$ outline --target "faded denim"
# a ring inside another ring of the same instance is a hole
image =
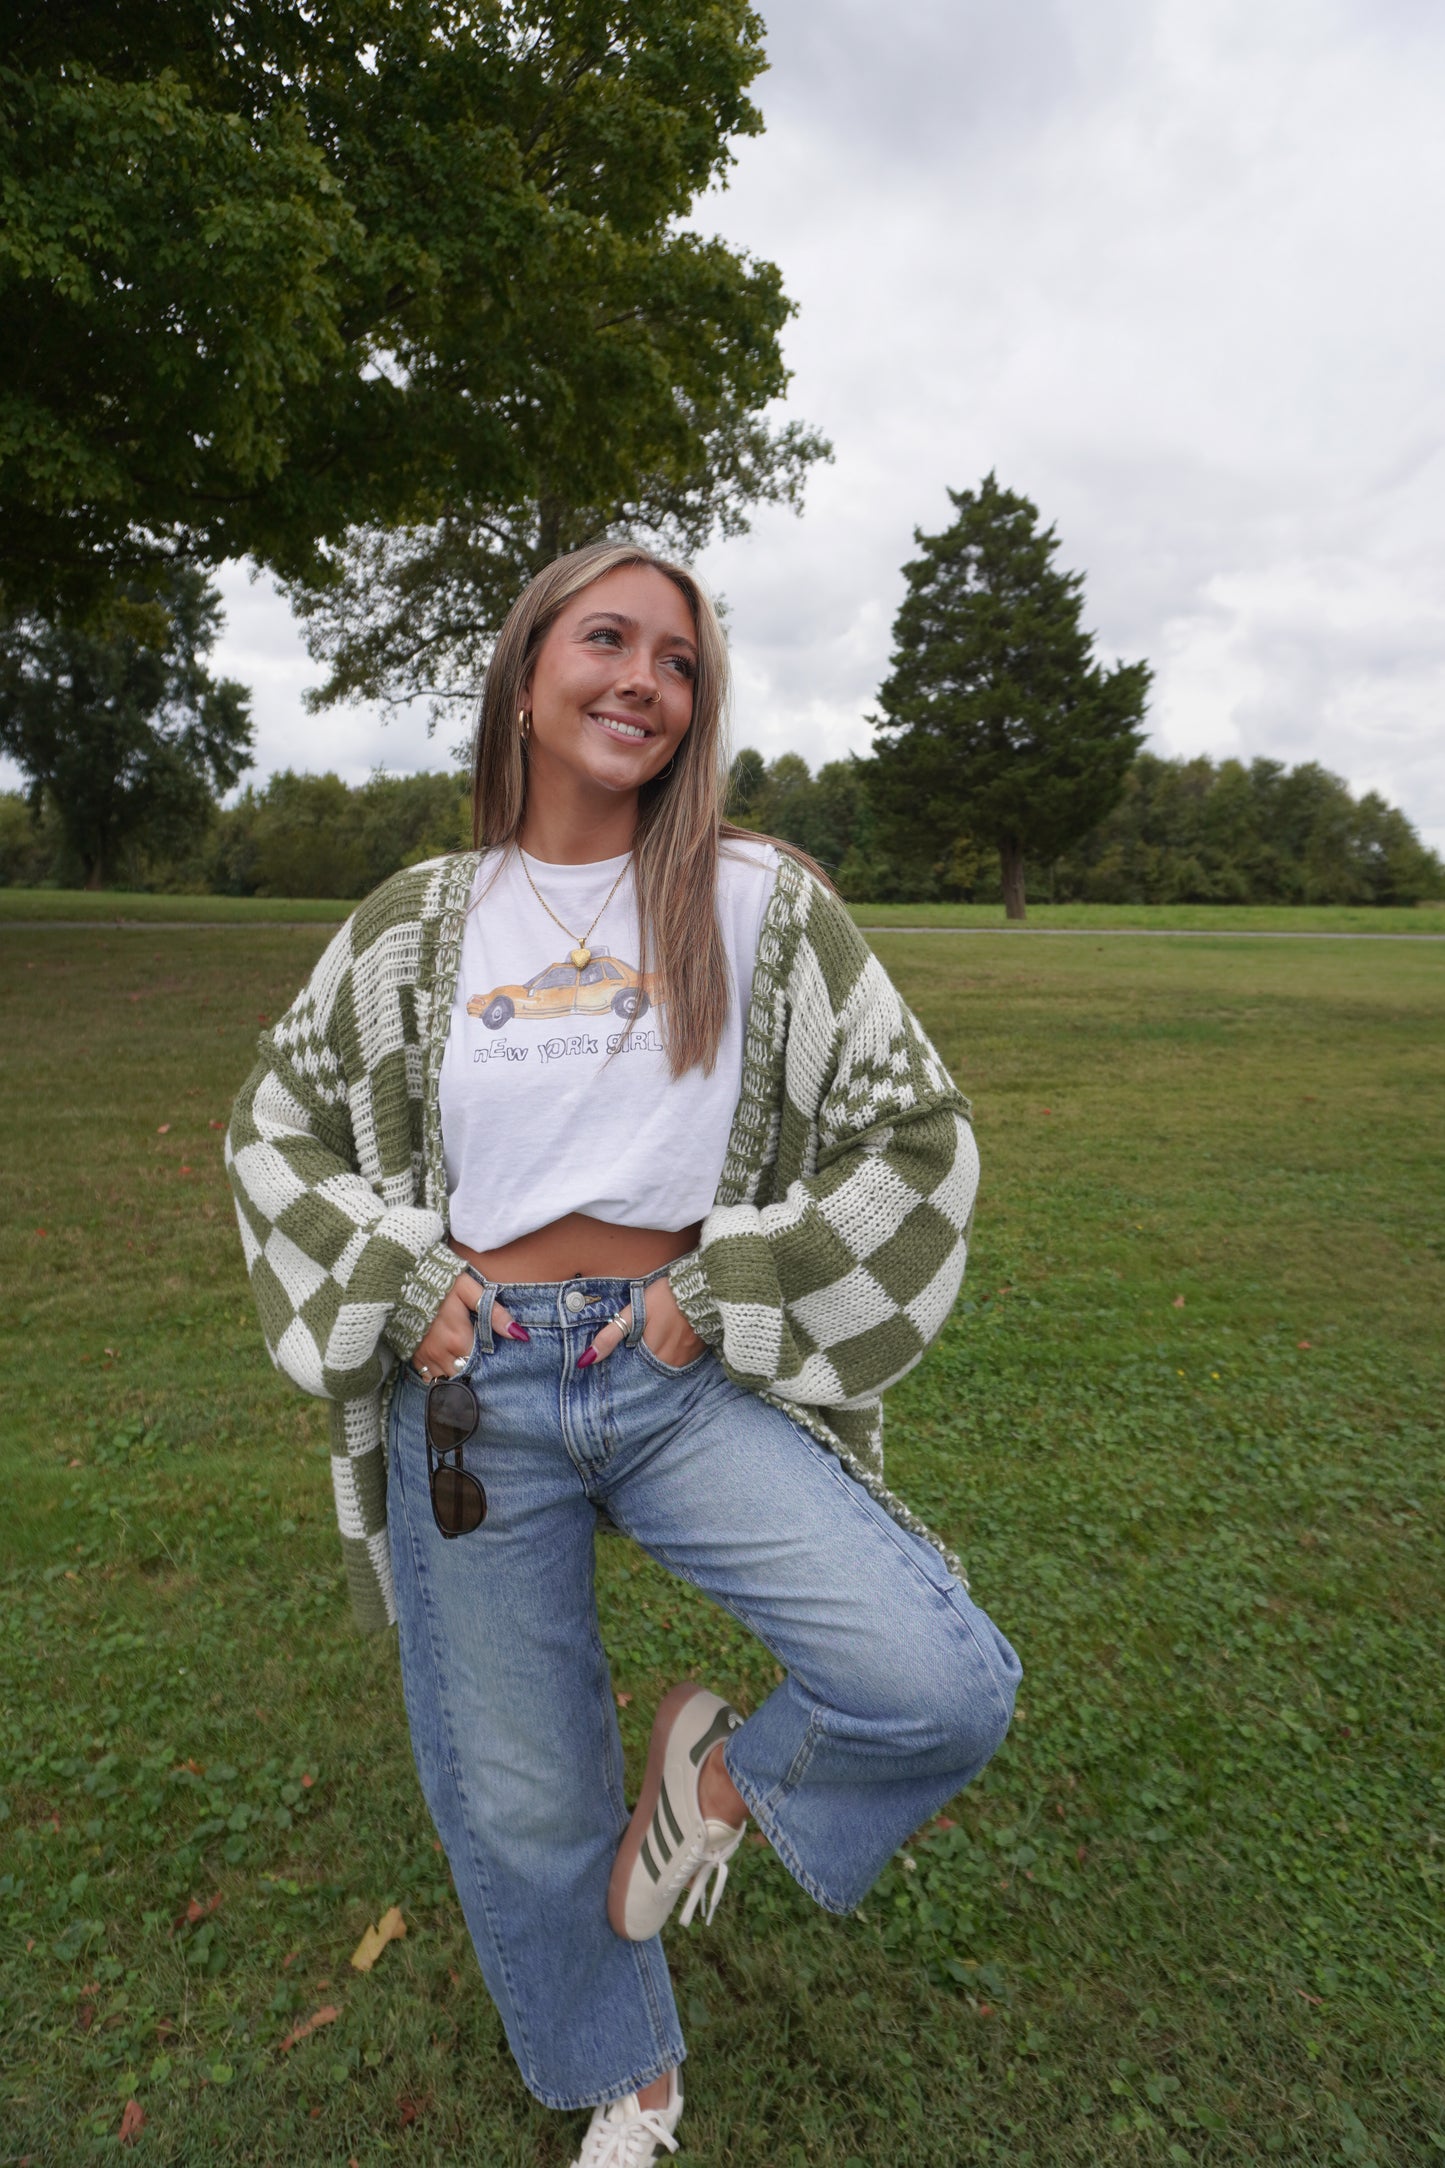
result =
[[[682,2061],[685,2051],[660,1938],[634,1945],[614,1935],[604,1910],[610,1863],[627,1818],[619,1726],[594,1603],[593,1546],[599,1508],[670,1571],[707,1592],[770,1648],[787,1675],[724,1748],[731,1777],[786,1868],[828,1910],[854,1909],[899,1845],[983,1768],[1005,1734],[1022,1668],[1012,1648],[926,1543],[897,1525],[825,1448],[775,1407],[731,1383],[711,1351],[674,1370],[642,1343],[647,1282],[594,1278],[485,1290],[470,1369],[483,1421],[464,1458],[487,1489],[489,1517],[472,1535],[444,1540],[429,1510],[423,1420],[426,1385],[405,1369],[391,1400],[388,1508],[405,1698],[421,1787],[448,1857],[479,1962],[525,2082],[542,2103],[569,2110],[623,2097]],[[600,1326],[630,1300],[635,1314],[629,1341],[587,1370],[576,1364]],[[532,1336],[529,1345],[492,1337],[489,1320],[494,1292]]]

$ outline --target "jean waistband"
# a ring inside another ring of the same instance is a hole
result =
[[[646,1287],[669,1271],[674,1260],[634,1279],[620,1276],[587,1275],[557,1282],[495,1282],[496,1296],[516,1320],[530,1328],[585,1326],[593,1330],[633,1300],[633,1289],[638,1286]]]

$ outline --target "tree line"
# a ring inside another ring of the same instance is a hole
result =
[[[1045,902],[1410,904],[1445,897],[1445,863],[1424,845],[1407,817],[1373,791],[1356,798],[1343,780],[1312,761],[1291,768],[1270,759],[1167,758],[1145,751],[1133,756],[1114,806],[1066,849],[1034,865],[1032,894]],[[802,757],[789,752],[771,761],[746,748],[734,762],[734,816],[744,825],[788,838],[820,859],[849,900],[1006,902],[1004,875],[992,837],[961,820],[947,848],[882,846],[872,762],[857,758],[826,762],[813,775]]]
[[[1315,763],[1167,758],[1143,751],[1128,768],[1119,802],[1075,846],[1034,870],[1035,899],[1054,902],[1411,904],[1445,897],[1445,864],[1422,844],[1408,819],[1374,792],[1359,796]],[[377,776],[351,787],[334,774],[278,773],[167,844],[136,840],[117,874],[128,887],[217,894],[357,898],[400,867],[470,844],[470,777],[460,771]],[[861,902],[951,900],[1000,904],[1004,893],[998,856],[988,843],[962,828],[942,857],[882,852],[867,759],[827,761],[815,771],[795,752],[769,760],[746,748],[734,760],[730,813],[739,824],[795,842],[821,862],[849,900]],[[0,885],[73,885],[80,869],[52,812],[35,822],[21,794],[0,793]]]

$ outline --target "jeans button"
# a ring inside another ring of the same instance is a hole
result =
[[[577,1288],[568,1292],[564,1299],[566,1308],[573,1313],[579,1313],[587,1306],[588,1298],[586,1294]]]

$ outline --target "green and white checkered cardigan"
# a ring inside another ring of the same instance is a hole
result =
[[[737,1383],[776,1404],[828,1446],[901,1523],[938,1542],[882,1484],[882,1390],[916,1363],[945,1321],[962,1280],[978,1168],[966,1102],[842,905],[794,859],[784,856],[761,931],[745,1035],[743,1077],[720,1183],[697,1248],[671,1270],[679,1306]],[[376,1629],[394,1620],[386,1515],[385,1407],[391,1375],[418,1344],[459,1270],[445,1236],[447,1193],[437,1091],[476,857],[469,852],[412,867],[386,881],[337,932],[293,1006],[260,1041],[260,1057],[236,1100],[225,1150],[250,1277],[272,1361],[301,1389],[331,1401],[335,1501],[352,1601],[361,1626]]]

